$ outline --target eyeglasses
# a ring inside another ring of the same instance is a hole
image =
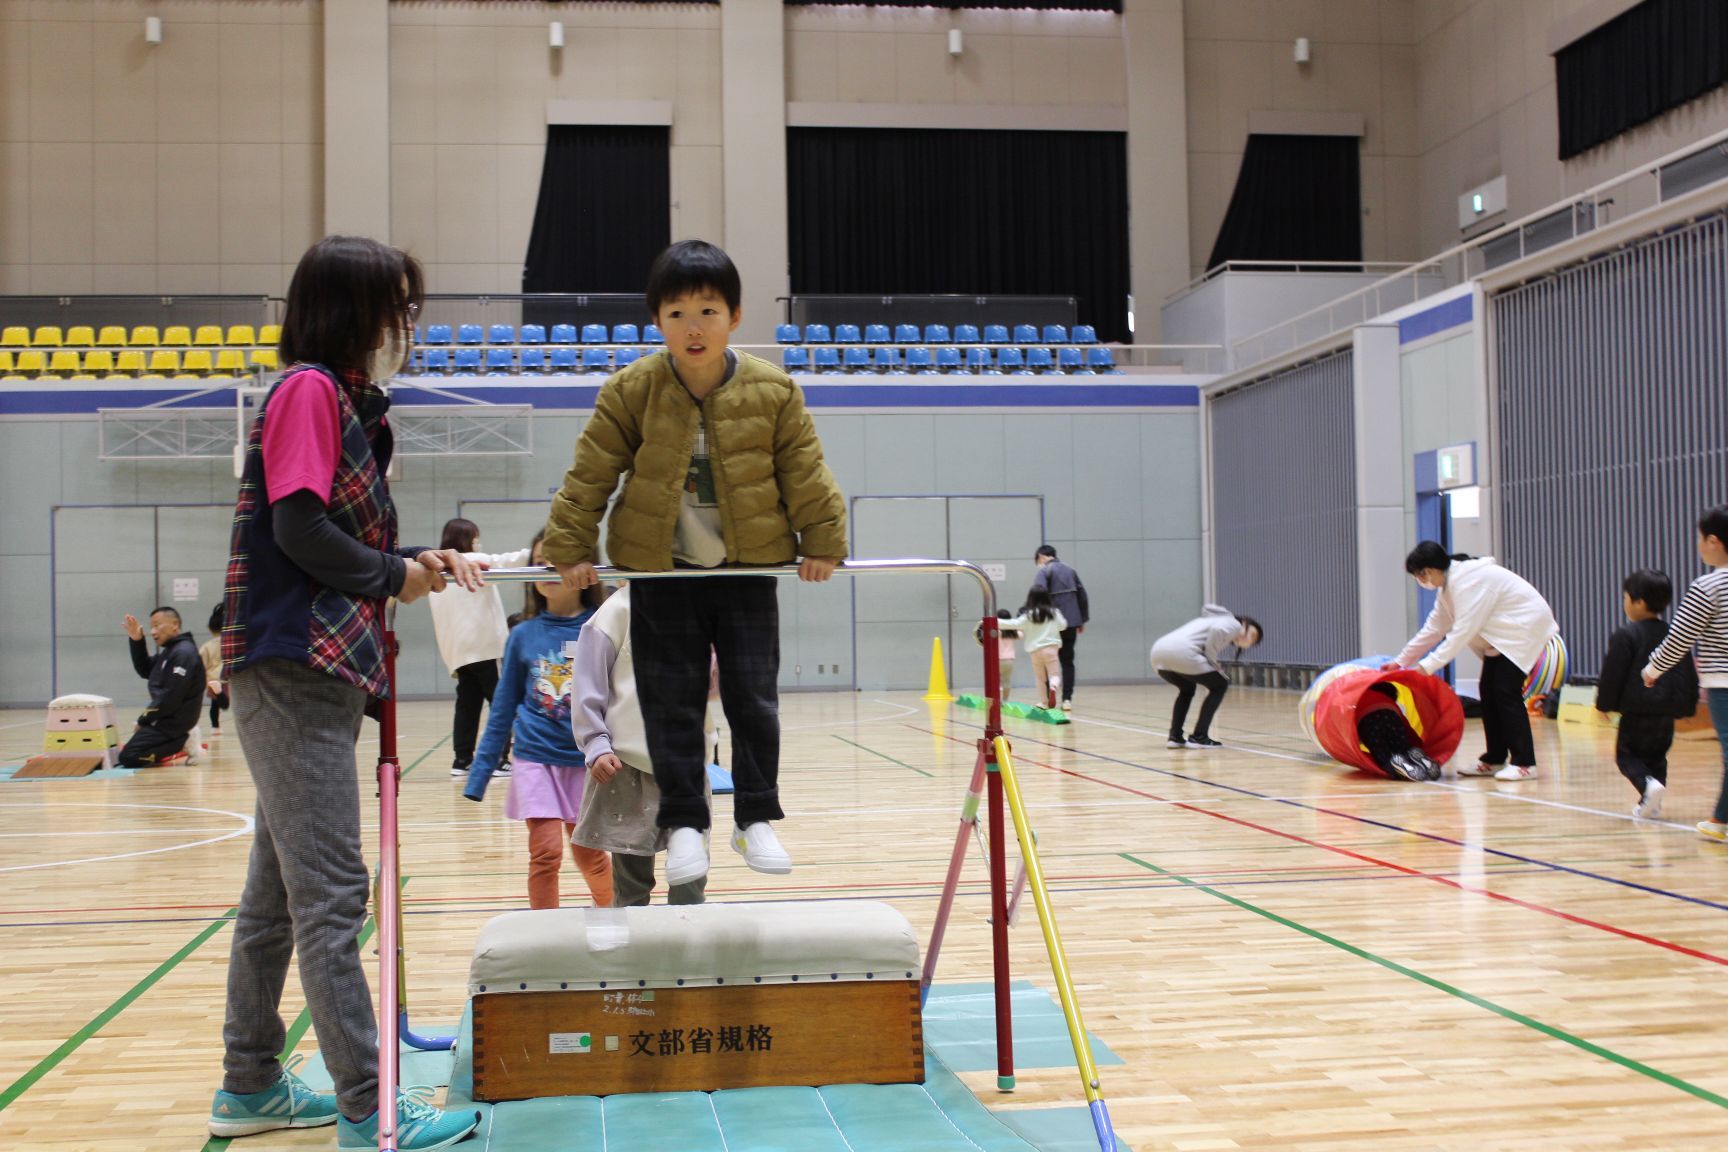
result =
[[[406,319],[410,325],[416,323],[421,310],[421,305],[417,303],[409,303],[404,310]]]

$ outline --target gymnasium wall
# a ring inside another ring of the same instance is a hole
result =
[[[1041,495],[1042,509],[1018,520],[1024,533],[959,545],[973,559],[1006,564],[998,592],[1002,605],[1017,608],[1030,581],[1039,514],[1046,539],[1078,568],[1090,591],[1095,624],[1081,640],[1080,676],[1085,679],[1144,679],[1150,641],[1197,611],[1200,600],[1198,437],[1194,407],[1047,413],[979,411],[822,411],[815,417],[832,467],[847,496]],[[200,598],[180,607],[200,641],[220,583],[235,484],[227,462],[104,462],[98,459],[98,424],[90,417],[0,418],[0,539],[0,619],[6,623],[0,671],[0,704],[40,703],[52,694],[51,665],[59,632],[59,690],[106,690],[128,704],[143,699],[143,687],[128,666],[120,618],[171,600],[173,576],[199,576]],[[784,685],[830,687],[851,683],[856,653],[861,687],[924,687],[932,635],[941,629],[960,687],[978,688],[977,650],[970,638],[979,600],[969,584],[954,580],[954,626],[887,623],[862,611],[854,645],[854,602],[847,578],[816,588],[782,584]],[[483,526],[483,549],[519,548],[561,479],[586,416],[576,412],[541,412],[535,417],[533,457],[406,459],[393,482],[405,542],[434,543],[440,526],[462,506]],[[427,611],[411,605],[402,611],[402,689],[409,694],[448,693],[451,684],[436,657]],[[894,594],[925,597],[943,578],[904,577]],[[867,555],[904,555],[898,532],[872,540]]]
[[[1421,252],[1430,255],[1458,243],[1457,197],[1503,173],[1507,180],[1507,221],[1518,219],[1728,127],[1728,89],[1719,89],[1564,163],[1558,159],[1557,99],[1552,54],[1560,37],[1579,35],[1631,7],[1625,0],[1424,0],[1415,5],[1418,181],[1416,186]]]

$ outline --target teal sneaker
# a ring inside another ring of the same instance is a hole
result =
[[[426,1103],[433,1089],[425,1085],[401,1089],[398,1095],[398,1125],[396,1135],[396,1147],[402,1152],[421,1152],[448,1147],[466,1138],[478,1127],[482,1116],[477,1110],[443,1111]],[[347,1152],[369,1152],[378,1146],[378,1116],[375,1112],[363,1121],[355,1122],[341,1116],[338,1125],[338,1149]]]
[[[238,1137],[280,1129],[320,1127],[335,1123],[339,1116],[335,1096],[316,1093],[292,1072],[304,1057],[296,1057],[284,1068],[281,1078],[271,1088],[251,1094],[235,1094],[220,1089],[214,1095],[208,1129],[216,1137]]]

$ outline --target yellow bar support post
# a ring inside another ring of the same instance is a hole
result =
[[[1064,1014],[1100,1147],[1103,1152],[1115,1152],[1116,1142],[1089,1043],[1083,1018],[1070,974],[1031,828],[1006,738],[997,736],[994,745],[999,774],[1011,811],[1024,865],[1039,918]]]

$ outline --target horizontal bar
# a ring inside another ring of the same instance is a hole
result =
[[[997,610],[995,589],[990,577],[979,566],[968,561],[916,558],[847,560],[836,566],[835,573],[853,576],[882,573],[968,575],[978,583],[983,601],[983,616],[994,617]],[[791,578],[798,576],[797,565],[729,566],[717,568],[685,568],[654,572],[636,571],[596,565],[595,573],[602,580],[676,579],[730,576],[763,576]],[[505,583],[534,582],[557,578],[556,570],[548,566],[520,567],[485,571],[486,582]]]

